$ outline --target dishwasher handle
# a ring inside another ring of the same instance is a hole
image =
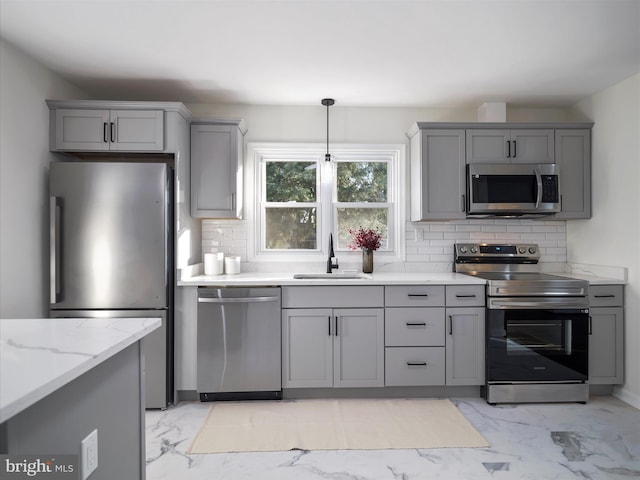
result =
[[[254,303],[275,302],[281,299],[278,297],[266,296],[268,297],[257,297],[217,298],[204,297],[198,296],[198,303],[214,303],[218,304],[245,303]]]

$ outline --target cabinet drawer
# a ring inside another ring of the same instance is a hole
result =
[[[385,346],[444,346],[445,340],[445,308],[437,307],[426,308],[420,307],[412,308],[407,307],[403,308],[385,308]]]
[[[448,307],[467,306],[485,306],[485,285],[448,285],[446,288],[446,304]]]
[[[441,385],[445,384],[445,347],[387,347],[385,350],[385,386],[408,386]]]
[[[282,308],[349,308],[362,307],[371,308],[383,306],[384,294],[384,286],[301,286],[282,287]]]
[[[412,285],[410,286],[389,286],[385,287],[385,306],[413,306],[417,307],[424,306],[445,306],[445,287],[442,285],[429,286],[421,285]]]
[[[623,306],[623,285],[589,285],[589,307],[595,307]]]

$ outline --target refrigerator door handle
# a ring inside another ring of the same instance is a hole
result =
[[[51,196],[50,199],[50,303],[53,305],[59,303],[61,299],[61,293],[60,289],[61,285],[61,270],[60,265],[61,255],[60,248],[61,244],[60,239],[60,223],[62,211],[62,202],[60,197]]]

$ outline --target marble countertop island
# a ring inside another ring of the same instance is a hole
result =
[[[162,323],[159,318],[45,318],[41,319],[0,319],[0,423],[4,422],[129,346],[159,327]]]

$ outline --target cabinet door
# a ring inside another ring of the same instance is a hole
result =
[[[446,309],[447,323],[446,348],[446,385],[483,385],[485,380],[485,312],[484,308],[454,308]]]
[[[589,342],[589,384],[623,384],[623,350],[624,346],[623,333],[623,307],[605,308],[591,308],[590,313],[591,319]]]
[[[282,309],[282,324],[283,332],[282,351],[283,359],[282,363],[283,373],[282,383],[284,388],[309,387],[331,387],[333,383],[333,332],[335,320],[331,309]]]
[[[110,149],[116,151],[127,151],[131,152],[144,151],[162,151],[164,147],[164,112],[161,110],[111,110],[110,115],[109,138],[110,136]]]
[[[379,387],[384,386],[384,318],[383,309],[334,309],[334,319],[336,326],[334,341],[334,387]]]
[[[468,164],[477,163],[510,163],[510,152],[508,150],[511,132],[507,129],[471,129],[466,131],[466,161]]]
[[[561,212],[555,214],[554,219],[578,219],[591,217],[591,150],[590,131],[586,129],[562,129],[555,131],[555,137],[556,161],[559,171],[561,202]]]
[[[241,197],[242,180],[240,158],[242,150],[242,137],[236,125],[221,124],[207,124],[203,125],[191,125],[191,211],[193,217],[202,218],[241,218]]]
[[[511,131],[510,144],[507,148],[511,163],[541,164],[546,163],[554,163],[555,152],[554,149],[554,129],[516,129]]]
[[[110,119],[108,110],[62,109],[59,108],[55,110],[55,121],[54,126],[55,146],[54,150],[73,151],[104,151],[109,150],[110,138],[110,131],[109,127]]]
[[[411,140],[411,221],[449,219],[464,219],[466,215],[465,208],[465,141],[464,130],[434,130],[420,130]]]

